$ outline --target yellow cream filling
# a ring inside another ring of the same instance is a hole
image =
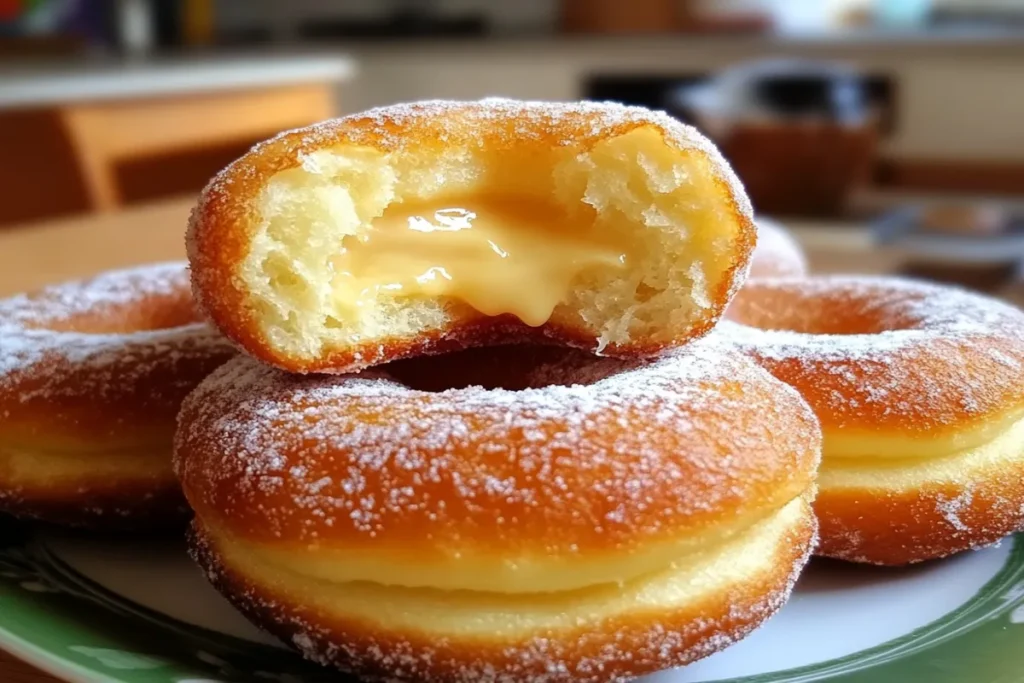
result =
[[[480,145],[468,140],[444,142],[442,155],[435,144],[400,146],[390,151],[345,143],[298,155],[297,166],[274,173],[253,201],[252,230],[244,257],[231,274],[246,293],[252,319],[275,351],[309,360],[350,345],[443,331],[473,308],[466,302],[444,296],[396,296],[383,285],[420,286],[416,279],[435,265],[458,277],[445,262],[433,259],[421,269],[398,269],[398,279],[361,286],[340,273],[359,279],[368,259],[379,260],[373,245],[393,216],[398,218],[399,232],[408,234],[408,218],[415,215],[435,223],[438,210],[463,209],[476,214],[475,223],[517,217],[515,234],[491,240],[511,258],[501,258],[483,238],[475,247],[489,266],[504,268],[521,257],[534,266],[511,278],[512,304],[486,306],[490,291],[452,280],[476,305],[491,311],[511,308],[535,324],[549,314],[552,300],[561,300],[550,315],[552,320],[595,335],[598,348],[647,338],[664,345],[717,305],[717,294],[733,276],[738,241],[745,238],[745,224],[704,154],[683,152],[654,127],[642,127],[595,143],[555,145],[540,137],[512,135],[509,145]],[[580,252],[565,246],[599,247],[598,266],[581,267],[572,279],[566,273]],[[524,253],[516,237],[539,233],[532,249]],[[553,292],[569,279],[568,293],[539,296],[532,291]],[[568,251],[567,262],[551,255]],[[406,255],[418,252],[405,244]],[[627,264],[616,262],[625,253]]]
[[[126,480],[174,479],[171,456],[167,442],[157,445],[142,445],[130,448],[116,448],[107,450],[53,451],[0,445],[0,468],[8,485],[29,487],[49,485],[61,485],[68,482],[122,482]]]
[[[960,429],[946,435],[917,437],[898,435],[859,433],[849,430],[825,430],[823,441],[823,455],[827,458],[847,458],[858,459],[867,458],[894,459],[917,458],[934,458],[963,451],[983,445],[998,437],[1024,417],[1021,412],[1015,411],[990,420],[982,424],[965,429]]]
[[[901,489],[919,485],[923,482],[961,481],[975,472],[1010,460],[1017,461],[1024,460],[1024,418],[1020,418],[1000,434],[983,444],[957,452],[938,452],[931,458],[835,458],[826,452],[823,457],[819,480],[820,487],[826,490],[830,488],[870,488]]]
[[[661,613],[692,604],[707,595],[717,595],[731,587],[760,582],[766,574],[777,575],[776,561],[782,545],[792,541],[792,532],[802,526],[811,514],[806,500],[801,496],[747,531],[691,557],[685,557],[653,574],[638,577],[624,585],[600,586],[578,591],[522,594],[395,587],[371,582],[335,582],[311,577],[265,562],[248,544],[218,535],[216,547],[227,567],[234,567],[259,585],[272,587],[275,595],[287,595],[289,601],[325,613],[341,613],[347,617],[374,623],[384,623],[396,631],[415,630],[473,636],[513,638],[547,629],[578,629],[580,625],[619,615],[649,612]]]
[[[333,259],[334,273],[333,287],[336,305],[353,316],[382,297],[448,297],[462,301],[488,317],[511,313],[530,326],[544,325],[557,305],[569,299],[574,279],[582,272],[594,267],[624,268],[626,261],[626,246],[595,230],[592,220],[569,217],[548,202],[527,197],[476,197],[463,200],[419,205],[393,204],[363,233],[345,238],[342,253]]]
[[[475,556],[465,552],[436,562],[405,553],[368,552],[349,548],[300,547],[276,548],[253,544],[248,551],[269,565],[288,567],[300,563],[304,575],[336,583],[367,581],[396,586],[453,590],[494,591],[513,593],[552,592],[572,590],[603,584],[621,584],[640,576],[672,566],[681,557],[691,557],[746,532],[764,518],[768,511],[764,509],[685,537],[651,544],[635,551],[613,550],[596,554],[554,557],[544,556],[509,557]]]

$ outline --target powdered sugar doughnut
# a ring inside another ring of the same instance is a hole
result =
[[[220,173],[203,192],[189,226],[188,241],[196,298],[218,327],[255,357],[290,371],[343,373],[403,357],[516,340],[581,347],[620,357],[648,356],[708,333],[742,280],[756,236],[750,204],[738,180],[713,145],[695,130],[661,113],[606,103],[564,104],[495,100],[476,102],[429,102],[388,107],[285,133],[258,146]]]
[[[748,278],[799,276],[806,274],[808,270],[807,259],[801,246],[787,229],[773,220],[758,216],[755,220],[757,228],[757,243],[750,262]]]
[[[106,273],[90,280],[68,283],[0,302],[0,510],[54,522],[97,527],[137,527],[183,519],[185,506],[171,468],[170,453],[176,413],[183,397],[213,369],[233,355],[227,341],[197,319],[191,300],[185,263],[169,263]]]
[[[682,664],[719,650],[757,626],[783,603],[813,543],[814,523],[809,506],[820,446],[817,422],[799,395],[738,354],[697,342],[682,355],[645,364],[602,359],[565,349],[495,348],[403,362],[349,377],[291,376],[246,359],[234,360],[217,371],[184,402],[176,440],[176,467],[196,515],[191,548],[215,585],[252,620],[315,659],[372,680],[433,681],[503,680],[590,681],[617,680]],[[442,374],[457,388],[438,391]]]
[[[820,554],[848,560],[892,565],[921,561],[992,543],[1024,526],[1024,312],[987,297],[949,287],[891,278],[816,277],[749,281],[730,308],[730,317],[752,327],[724,323],[719,334],[731,338],[777,377],[798,389],[818,414],[824,433],[823,463],[816,506],[821,526]]]

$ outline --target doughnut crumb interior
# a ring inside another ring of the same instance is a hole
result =
[[[695,131],[661,114],[610,104],[565,105],[489,100],[476,103],[424,103],[384,108],[284,134],[257,147],[218,176],[205,191],[191,221],[189,243],[196,295],[216,324],[255,356],[289,370],[343,372],[428,350],[428,345],[447,342],[446,348],[476,345],[490,337],[515,335],[596,349],[614,355],[648,354],[706,333],[718,318],[745,270],[755,238],[750,208],[740,185],[712,145]]]

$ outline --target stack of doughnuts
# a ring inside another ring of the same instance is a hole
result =
[[[890,278],[812,276],[797,242],[781,226],[755,216],[740,184],[716,149],[696,131],[661,114],[612,104],[555,104],[486,100],[393,106],[284,133],[255,147],[215,177],[201,195],[187,229],[188,263],[116,272],[0,302],[0,510],[45,521],[100,527],[150,528],[180,522],[190,509],[189,550],[215,587],[249,619],[314,660],[373,681],[618,681],[695,661],[747,635],[783,605],[811,553],[856,562],[901,566],[996,542],[1024,526],[1024,313],[986,297],[943,286]]]
[[[183,404],[175,444],[175,466],[195,516],[189,545],[216,587],[251,620],[313,659],[371,680],[434,681],[494,680],[587,681],[622,680],[693,661],[724,647],[758,626],[784,603],[815,542],[816,522],[811,509],[821,445],[818,422],[803,398],[738,350],[706,338],[745,278],[757,233],[743,189],[713,146],[690,127],[646,110],[607,104],[561,105],[492,100],[390,107],[283,134],[255,148],[216,177],[200,197],[187,234],[195,297],[211,321],[247,353],[216,370]]]

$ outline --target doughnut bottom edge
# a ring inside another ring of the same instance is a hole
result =
[[[819,495],[815,503],[821,529],[821,542],[815,554],[836,559],[871,564],[895,566],[925,561],[992,544],[1024,528],[1024,418],[988,444],[942,458],[883,462],[858,459],[841,467],[827,460],[819,476]]]
[[[170,458],[159,448],[111,453],[85,452],[50,453],[43,451],[8,448],[0,445],[0,512],[19,518],[102,532],[182,530],[191,514],[179,485],[170,468]]]
[[[700,555],[680,561],[675,567],[618,586],[598,587],[561,594],[516,595],[406,588],[365,583],[332,583],[304,576],[290,568],[264,565],[257,554],[245,553],[245,545],[194,520],[189,540],[190,551],[216,588],[255,624],[300,650],[308,658],[373,681],[619,681],[692,662],[721,650],[759,626],[784,604],[816,541],[816,523],[806,496],[785,505],[777,514]],[[506,624],[506,628],[493,628],[490,623]]]
[[[153,491],[140,491],[126,487],[114,492],[69,494],[64,497],[57,495],[31,495],[24,492],[0,491],[0,514],[7,514],[16,518],[97,532],[181,532],[186,526],[191,514],[187,505],[179,490],[170,488]]]

